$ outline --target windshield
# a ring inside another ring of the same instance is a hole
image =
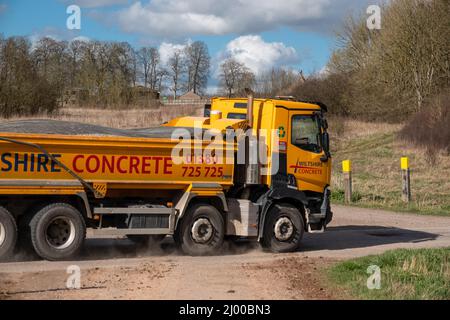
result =
[[[321,142],[320,144],[321,131],[319,123],[317,116],[313,115],[309,116],[303,115],[297,115],[292,117],[292,122],[291,143],[296,146],[304,150],[319,153],[321,152]]]

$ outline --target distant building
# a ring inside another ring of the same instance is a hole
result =
[[[161,98],[160,102],[164,105],[173,105],[171,106],[180,105],[202,105],[207,103],[211,100],[209,98],[200,96],[192,91],[190,91],[176,98],[175,100],[173,96],[166,97],[168,96],[166,96]]]
[[[202,97],[199,95],[193,92],[193,90],[190,91],[178,97],[178,99],[183,100],[202,100]]]
[[[148,99],[152,100],[152,99],[156,100],[160,98],[160,94],[158,91],[139,85],[138,86],[132,87],[132,89],[134,96],[138,99]]]

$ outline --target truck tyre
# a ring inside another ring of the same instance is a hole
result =
[[[296,250],[299,246],[304,233],[304,221],[298,209],[292,205],[288,204],[276,204],[267,212],[263,234],[263,245],[272,251],[277,253],[292,252]]]
[[[47,206],[38,211],[32,218],[30,223],[31,241],[36,252],[41,258],[52,261],[61,260],[65,260],[75,255],[82,247],[86,234],[86,227],[84,219],[80,212],[71,205],[64,203],[56,203]]]
[[[181,246],[184,253],[194,256],[207,255],[211,255],[217,252],[223,245],[225,229],[223,217],[219,211],[214,207],[208,204],[197,203],[190,207],[183,218],[176,238]]]
[[[17,228],[16,221],[8,210],[0,206],[0,260],[5,260],[11,256],[14,250],[16,244],[18,231],[17,232]]]

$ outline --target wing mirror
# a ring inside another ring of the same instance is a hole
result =
[[[328,153],[330,150],[330,140],[328,132],[324,132],[322,136],[322,143],[324,151]]]
[[[321,158],[322,163],[323,162],[327,162],[330,157],[331,159],[330,148],[330,140],[328,132],[324,132],[322,135],[322,146],[325,153],[325,156]]]

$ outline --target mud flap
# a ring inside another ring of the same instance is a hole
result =
[[[331,191],[330,191],[329,187],[326,187],[324,191],[324,197],[320,210],[321,210],[321,214],[325,216],[324,227],[325,227],[332,221],[333,215],[330,204]]]

